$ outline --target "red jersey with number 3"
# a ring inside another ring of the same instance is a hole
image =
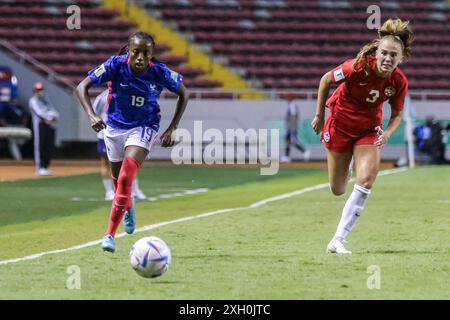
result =
[[[370,68],[364,68],[362,63],[353,68],[354,59],[348,60],[339,66],[332,70],[331,75],[332,82],[339,84],[337,88],[326,102],[326,106],[330,109],[331,115],[345,125],[346,128],[353,131],[361,132],[382,125],[382,105],[384,101],[388,100],[392,108],[402,112],[405,98],[408,88],[408,82],[404,73],[398,67],[393,71],[390,76],[386,78],[382,78],[376,75],[376,58],[373,56],[368,56],[367,61]]]

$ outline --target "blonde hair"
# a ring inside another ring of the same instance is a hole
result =
[[[376,52],[381,41],[387,39],[391,39],[401,44],[403,56],[407,58],[411,55],[411,51],[412,43],[414,40],[414,36],[412,32],[408,27],[410,21],[403,21],[400,19],[388,19],[382,26],[378,31],[379,37],[371,42],[365,45],[360,51],[356,57],[353,66],[354,68],[360,64],[360,63],[364,62],[365,67],[366,63],[365,61],[367,56],[372,55]]]

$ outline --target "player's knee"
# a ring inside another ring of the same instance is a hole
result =
[[[368,182],[366,183],[362,183],[361,186],[367,189],[371,189],[372,187],[373,182],[372,184],[372,182]]]
[[[357,179],[357,184],[362,187],[367,189],[371,189],[375,179],[373,177],[369,176],[365,176]]]
[[[330,190],[335,196],[339,196],[345,194],[346,190],[346,186],[338,185],[336,185],[330,184]]]

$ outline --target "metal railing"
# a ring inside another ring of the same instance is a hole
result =
[[[38,61],[25,52],[15,47],[5,40],[0,40],[0,47],[18,58],[21,65],[28,64],[43,72],[48,80],[53,82],[57,82],[64,86],[66,90],[73,92],[77,86],[63,76],[57,73],[44,64]],[[224,99],[240,99],[244,96],[248,97],[255,93],[253,89],[231,89],[215,88],[211,89],[195,88],[188,88],[191,99],[205,99],[222,97]],[[263,95],[263,99],[271,100],[282,99],[291,94],[297,99],[306,100],[315,100],[317,97],[317,89],[303,89],[294,88],[290,89],[258,89],[258,95]],[[408,90],[412,100],[450,100],[450,90]],[[176,96],[169,92],[164,92],[161,98],[175,98]],[[99,93],[104,89],[100,88],[93,88],[93,96]]]
[[[255,92],[250,89],[228,89],[218,88],[208,89],[188,88],[191,99],[206,99],[223,96],[224,99],[240,99],[244,96],[250,96],[255,93]],[[317,89],[294,89],[268,89],[264,90],[258,89],[258,99],[262,94],[262,99],[267,100],[285,99],[288,95],[292,95],[294,99],[303,100],[317,100]],[[413,101],[419,100],[423,101],[430,100],[450,100],[450,90],[409,90],[408,93]],[[175,98],[176,96],[169,92],[164,92],[161,98]],[[330,95],[334,90],[335,89],[330,89]]]
[[[48,80],[52,82],[58,82],[65,86],[67,90],[68,89],[72,91],[75,89],[75,85],[63,76],[55,72],[47,66],[38,61],[31,56],[25,52],[15,47],[8,42],[4,40],[0,40],[0,48],[1,48],[7,51],[11,54],[19,58],[19,63],[23,65],[28,64],[43,72]]]

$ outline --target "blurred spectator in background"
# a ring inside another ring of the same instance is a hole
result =
[[[48,168],[50,164],[55,144],[55,126],[59,118],[59,114],[46,98],[44,95],[44,85],[40,82],[36,82],[33,86],[34,95],[29,99],[29,107],[32,114],[34,141],[34,155],[36,170],[38,175],[45,176],[52,175],[52,172]]]
[[[421,153],[423,154],[430,155],[431,153],[430,147],[431,129],[432,118],[427,118],[426,122],[424,124],[420,125],[419,125],[414,129],[413,133],[415,140],[416,153]]]
[[[13,100],[17,99],[18,94],[17,91],[17,79],[12,73],[10,68],[4,66],[0,66],[0,113],[3,114],[6,109],[10,105]]]
[[[300,116],[299,115],[299,109],[298,105],[294,100],[294,95],[289,93],[286,97],[288,102],[287,111],[285,120],[286,122],[285,149],[285,153],[283,157],[281,157],[281,162],[290,162],[290,151],[291,147],[294,147],[301,151],[303,154],[304,161],[308,161],[310,157],[310,151],[300,144],[297,137],[297,129]]]
[[[438,121],[432,121],[431,126],[431,142],[430,140],[431,148],[431,164],[443,164],[447,163],[445,158],[446,140],[446,128]]]
[[[20,104],[18,99],[17,78],[12,74],[12,70],[9,68],[4,66],[0,66],[0,127],[25,127],[27,123],[28,114]],[[23,158],[19,147],[26,141],[22,138],[9,137],[7,140],[9,150],[14,159],[19,160]]]
[[[425,123],[416,127],[413,132],[415,139],[416,152],[418,156],[423,155],[425,156],[424,163],[429,164],[442,164],[447,163],[445,158],[446,138],[446,129],[437,121],[435,121],[433,117],[430,116],[426,118]]]

